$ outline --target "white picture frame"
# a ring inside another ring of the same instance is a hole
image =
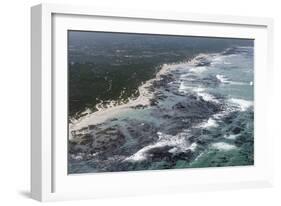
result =
[[[273,185],[273,137],[267,119],[267,109],[271,107],[270,92],[272,87],[271,80],[273,76],[273,23],[272,19],[267,18],[193,14],[172,12],[162,12],[123,10],[111,8],[95,8],[84,6],[77,6],[50,4],[41,4],[31,8],[31,70],[32,80],[31,91],[32,95],[31,104],[32,111],[31,120],[32,125],[31,132],[31,196],[38,201],[47,201],[105,197],[158,193],[165,193],[233,189],[255,187],[268,187]],[[239,167],[169,170],[96,174],[75,175],[70,177],[66,172],[67,156],[66,151],[67,143],[66,138],[57,138],[66,135],[66,130],[59,126],[66,122],[65,113],[61,112],[66,107],[65,96],[66,98],[65,86],[66,80],[64,70],[66,61],[66,40],[65,33],[68,29],[146,33],[189,35],[197,35],[221,37],[254,38],[256,42],[255,49],[255,165],[251,167]],[[169,32],[163,28],[167,25],[175,30]],[[160,27],[155,27],[156,23]]]

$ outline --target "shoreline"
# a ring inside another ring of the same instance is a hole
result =
[[[177,62],[168,64],[162,64],[161,68],[156,74],[154,78],[148,80],[143,84],[138,87],[139,95],[136,99],[131,99],[126,103],[115,105],[111,102],[104,107],[100,107],[97,111],[90,113],[89,109],[85,110],[86,115],[81,117],[77,119],[73,119],[71,123],[68,124],[69,130],[69,140],[73,139],[71,132],[75,131],[82,134],[88,133],[85,130],[90,126],[100,124],[108,120],[113,119],[119,114],[139,105],[144,106],[142,107],[150,106],[151,101],[154,97],[154,92],[149,90],[153,83],[153,82],[158,81],[162,79],[161,75],[165,75],[171,71],[176,70],[182,67],[196,67],[201,60],[207,56],[215,56],[221,53],[213,52],[215,53],[199,53],[186,61]],[[198,66],[201,67],[201,65]]]
[[[68,128],[69,126],[69,139],[73,139],[72,136],[71,132],[74,131],[78,131],[89,126],[90,125],[96,125],[106,121],[106,120],[114,118],[116,115],[127,110],[139,105],[145,106],[149,106],[150,105],[150,101],[153,97],[154,96],[153,92],[149,92],[147,88],[151,86],[153,82],[161,79],[161,75],[165,75],[168,72],[182,65],[186,65],[191,63],[194,58],[198,57],[196,55],[195,57],[185,62],[174,63],[170,64],[164,64],[162,65],[160,70],[156,73],[155,78],[146,81],[145,83],[138,87],[139,92],[139,96],[135,99],[123,104],[103,108],[99,110],[81,117],[78,119],[73,120],[73,123],[69,123]],[[87,109],[84,111],[87,112]]]
[[[150,106],[150,100],[153,99],[154,93],[149,91],[148,89],[152,84],[153,82],[161,80],[161,76],[166,74],[171,71],[182,67],[191,66],[195,66],[200,63],[201,59],[211,55],[212,56],[220,53],[215,52],[213,53],[199,53],[187,60],[173,63],[166,64],[162,64],[161,68],[156,74],[154,78],[148,80],[143,84],[138,87],[139,95],[136,99],[130,100],[126,103],[118,105],[114,105],[111,103],[104,107],[99,108],[99,110],[88,114],[77,119],[72,120],[73,122],[68,124],[69,130],[69,140],[73,139],[71,132],[75,131],[79,133],[84,134],[86,129],[91,125],[95,125],[103,123],[107,120],[112,119],[117,115],[136,106],[140,105],[145,106]],[[89,109],[86,109],[85,112],[89,111]]]

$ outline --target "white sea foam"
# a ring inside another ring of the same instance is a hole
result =
[[[223,75],[217,74],[216,77],[221,83],[235,85],[251,85],[252,87],[252,82],[248,83],[244,82],[231,81],[226,77]]]
[[[221,63],[225,58],[225,56],[217,54],[212,60],[212,62],[219,63]]]
[[[201,93],[205,91],[205,88],[199,87],[192,87],[192,91],[197,93]]]
[[[169,135],[164,134],[160,132],[156,132],[159,138],[157,142],[150,145],[144,147],[138,151],[134,154],[126,158],[124,161],[130,161],[132,162],[141,161],[145,160],[148,156],[150,150],[155,148],[159,148],[167,146],[173,147],[168,152],[172,153],[183,152],[189,149],[193,151],[196,149],[197,145],[196,143],[189,144],[188,141],[189,133],[187,132],[183,132],[176,135],[175,136]]]
[[[231,134],[229,135],[224,135],[224,138],[227,139],[231,140],[235,140],[240,134],[234,135],[235,134]]]
[[[253,101],[244,100],[242,99],[232,98],[228,100],[230,101],[229,102],[236,105],[237,106],[242,110],[240,111],[246,111],[249,107],[253,106]]]
[[[78,160],[82,160],[83,158],[84,157],[80,154],[75,155],[73,154],[72,154],[71,157],[73,159]]]
[[[236,108],[230,108],[227,109],[213,115],[207,120],[201,123],[194,127],[201,128],[214,128],[219,126],[218,122],[223,118],[226,116]],[[237,108],[238,107],[241,111],[245,111],[254,104],[252,103],[254,102],[245,100],[232,98],[228,100],[230,101],[229,102],[235,106]],[[234,139],[238,136],[230,135],[224,138]]]
[[[248,49],[253,49],[253,47],[251,46],[237,46],[237,48]]]
[[[250,85],[250,86],[252,85],[244,82],[243,82],[229,81],[230,84],[235,85]]]
[[[189,69],[190,72],[197,73],[198,74],[203,72],[207,70],[207,67],[203,66],[199,66],[201,67],[193,67]]]
[[[220,112],[213,115],[207,120],[201,123],[200,123],[196,126],[194,127],[199,128],[214,128],[219,126],[218,123],[221,119],[229,114],[231,110],[224,110]]]
[[[180,92],[186,92],[191,89],[192,89],[192,87],[186,86],[185,87],[184,82],[181,82],[178,90]]]
[[[206,121],[198,125],[197,127],[202,128],[207,128],[218,127],[218,124],[216,120],[211,117],[212,118],[210,118]]]
[[[201,53],[199,54],[194,58],[192,59],[188,62],[190,66],[191,65],[192,65],[194,66],[199,64],[197,63],[201,63],[203,58],[203,60],[205,60],[209,59],[213,56],[215,55],[212,54]]]
[[[205,89],[201,87],[195,87],[187,86],[183,83],[185,82],[181,82],[180,86],[178,90],[180,92],[185,92],[183,93],[192,92],[196,94],[196,95],[200,97],[205,101],[209,101],[217,103],[219,103],[219,101],[212,95],[206,92],[205,93]]]
[[[217,74],[216,77],[221,83],[229,83],[228,79],[223,75]]]
[[[230,109],[226,109],[228,110],[223,110],[223,111],[213,115],[213,118],[217,120],[222,118],[228,115],[231,111]]]
[[[197,95],[201,97],[202,97],[203,100],[212,102],[219,103],[219,101],[212,95],[208,93],[200,92],[198,92]]]
[[[191,151],[195,151],[195,150],[197,147],[197,142],[196,144],[195,142],[191,144],[189,148]]]
[[[227,58],[231,55],[224,56],[226,55],[216,54],[215,54],[212,59],[211,65],[213,66],[216,65],[223,65],[221,64],[226,65],[228,65],[233,64],[231,62],[227,61]]]
[[[176,153],[177,152],[177,148],[175,147],[171,149],[167,152],[172,153]]]
[[[236,146],[223,142],[219,142],[217,143],[213,143],[212,146],[213,148],[221,150],[231,150],[236,148]]]

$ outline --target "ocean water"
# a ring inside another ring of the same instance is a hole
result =
[[[139,96],[128,101],[117,105],[111,102],[104,106],[97,107],[97,112],[86,112],[81,118],[72,120],[69,126],[69,156],[68,169],[69,173],[106,172],[166,169],[254,165],[254,83],[253,46],[234,46],[219,52],[200,53],[189,61],[171,64],[163,64],[154,78],[145,82],[138,88]]]

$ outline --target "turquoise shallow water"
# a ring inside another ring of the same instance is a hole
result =
[[[206,78],[214,75],[219,80],[219,84],[213,85],[207,87],[199,84],[195,90],[201,88],[205,93],[210,94],[214,97],[222,97],[227,111],[221,118],[215,119],[215,121],[207,127],[203,128],[201,138],[209,142],[208,146],[198,149],[198,155],[192,162],[178,161],[175,168],[194,167],[229,166],[250,165],[254,164],[254,139],[253,137],[254,127],[253,123],[254,119],[253,107],[254,95],[253,51],[253,47],[238,47],[233,54],[227,55],[214,55],[212,59],[212,63],[200,72],[199,73],[200,78]],[[187,80],[183,85],[187,88],[185,92],[190,92],[195,89],[189,89],[189,87],[194,88],[194,84]],[[238,105],[238,110],[234,109]]]

